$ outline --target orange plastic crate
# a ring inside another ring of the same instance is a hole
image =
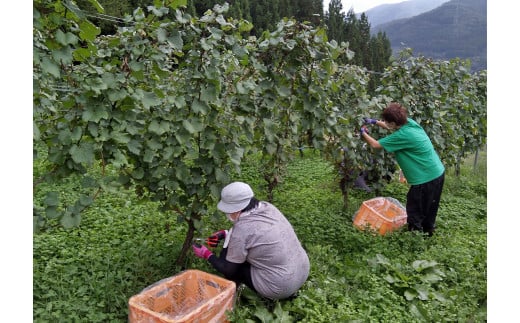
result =
[[[367,201],[364,201],[355,216],[353,222],[354,226],[363,230],[368,227],[382,235],[383,235],[390,231],[396,230],[406,224],[407,220],[407,216],[405,208],[398,204],[399,203],[396,199],[381,197],[377,197]]]
[[[161,323],[184,322],[210,322],[214,323],[221,322],[228,322],[226,315],[226,310],[232,310],[234,304],[236,287],[234,282],[199,270],[186,270],[172,277],[161,280],[146,288],[138,294],[133,296],[129,300],[129,323]]]

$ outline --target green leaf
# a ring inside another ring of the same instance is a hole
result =
[[[105,11],[101,4],[96,0],[88,0],[96,9],[99,13],[104,13]]]
[[[79,199],[79,203],[83,206],[90,206],[93,202],[94,201],[92,197],[87,195],[82,194]]]
[[[415,289],[407,288],[404,293],[404,298],[405,296],[406,300],[411,301],[417,297],[418,295],[417,291],[413,290]]]
[[[415,289],[417,293],[417,297],[421,300],[428,300],[429,298],[428,294],[429,295],[427,286],[420,285],[416,285],[415,288]]]
[[[52,52],[52,55],[54,59],[62,64],[67,65],[72,63],[73,61],[73,52],[72,48],[68,46],[63,46],[60,50],[56,50]]]
[[[215,86],[211,84],[210,84],[201,89],[201,95],[200,97],[202,101],[207,102],[214,102],[216,99],[217,101],[217,94],[218,96],[217,90]]]
[[[245,151],[244,148],[240,147],[238,147],[233,150],[232,151],[231,158],[231,162],[235,164],[236,165],[240,165],[241,160],[243,157]]]
[[[79,226],[79,225],[81,221],[81,214],[79,213],[66,212],[61,219],[60,223],[61,223],[64,228],[69,229]]]
[[[109,115],[108,113],[102,106],[98,105],[89,105],[85,107],[85,109],[82,114],[82,120],[86,122],[91,121],[98,123],[101,119],[108,119]]]
[[[41,67],[43,72],[48,73],[56,77],[56,78],[60,77],[60,67],[53,61],[52,61],[47,57],[43,57],[41,63]]]
[[[153,160],[153,158],[155,154],[154,150],[146,149],[143,157],[143,161],[147,163],[151,163]]]
[[[41,133],[38,126],[34,120],[33,121],[33,140],[38,141],[40,140]]]
[[[412,263],[412,267],[417,271],[420,272],[428,268],[434,267],[438,264],[436,261],[422,260],[417,260]]]
[[[209,108],[209,106],[205,103],[207,102],[203,102],[197,99],[194,99],[192,105],[192,109],[195,113],[206,114]]]
[[[170,37],[168,37],[168,40],[171,45],[174,49],[178,51],[182,51],[183,47],[184,46],[182,37],[179,31],[175,30],[171,32]]]
[[[426,275],[422,276],[422,280],[425,282],[432,283],[436,283],[442,280],[443,278],[438,275],[434,273],[427,273]]]
[[[111,90],[107,90],[108,97],[111,102],[115,102],[123,100],[128,94],[126,90],[124,89],[109,89]]]
[[[392,284],[396,282],[398,280],[395,277],[389,274],[388,274],[386,275],[385,275],[384,279],[388,282]]]
[[[147,7],[152,13],[153,14],[158,17],[161,17],[167,14],[168,12],[168,8],[163,7],[159,8],[157,8],[154,6],[149,6]]]
[[[86,48],[80,47],[82,48],[78,48],[74,49],[73,55],[74,59],[80,62],[83,62],[92,56],[92,51]]]
[[[94,41],[96,37],[100,34],[101,31],[102,30],[90,22],[86,20],[83,20],[79,25],[81,31],[80,31],[79,35],[82,40],[93,41]]]
[[[91,143],[83,143],[83,142],[79,144],[81,145],[74,145],[70,148],[69,153],[70,153],[72,158],[75,162],[80,164],[83,163],[90,165],[94,162],[94,149]]]
[[[156,94],[152,92],[145,92],[142,99],[143,106],[148,109],[153,106],[156,106],[160,104],[161,102],[158,98]]]
[[[263,323],[273,322],[274,319],[272,314],[264,307],[256,307],[256,311],[254,312],[254,316],[261,320],[259,321]]]
[[[115,130],[110,133],[111,138],[112,138],[115,142],[123,144],[127,144],[131,139],[131,137],[125,132]]]
[[[165,42],[167,39],[167,31],[163,28],[158,28],[157,31],[157,38],[160,43]]]
[[[116,150],[112,155],[111,162],[112,165],[117,168],[120,168],[124,166],[128,165],[128,161],[126,157],[120,150]]]
[[[73,141],[71,142],[76,142],[80,140],[82,136],[83,132],[83,129],[79,126],[78,126],[74,128],[70,134],[70,139]]]
[[[45,216],[49,219],[53,219],[57,218],[62,215],[61,214],[58,210],[56,206],[49,206],[45,208]]]
[[[44,200],[44,203],[49,206],[58,206],[59,204],[59,196],[58,192],[54,192],[48,192]]]
[[[56,41],[62,45],[64,45],[65,46],[70,44],[73,45],[77,44],[78,40],[77,36],[69,32],[65,33],[60,29],[59,28],[56,32],[55,37]]]
[[[158,135],[161,135],[169,131],[170,129],[170,125],[168,122],[162,121],[160,122],[156,120],[152,120],[148,128],[149,131]]]
[[[141,142],[133,139],[128,142],[127,146],[130,152],[135,153],[133,154],[139,155],[141,150],[142,146]]]
[[[220,168],[216,168],[215,171],[215,176],[216,180],[222,183],[225,183],[229,181],[229,177],[227,173],[223,171]]]
[[[192,119],[189,121],[185,119],[183,122],[182,121],[184,127],[190,134],[194,134],[199,132],[203,130],[204,126],[204,124],[197,119]]]
[[[174,9],[179,7],[182,6],[187,6],[187,0],[171,0],[169,6]]]

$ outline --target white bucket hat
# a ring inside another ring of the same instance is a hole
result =
[[[234,182],[224,187],[221,192],[221,200],[218,202],[217,207],[219,210],[225,213],[232,213],[243,210],[249,203],[254,194],[251,188],[248,184],[241,182]]]

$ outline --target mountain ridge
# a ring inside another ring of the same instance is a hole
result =
[[[434,9],[412,17],[395,20],[381,24],[372,29],[372,33],[385,32],[392,46],[392,51],[395,57],[403,48],[412,48],[414,55],[420,55],[437,59],[450,59],[458,57],[462,59],[470,59],[473,71],[487,69],[487,7],[486,0],[452,0],[444,3]],[[370,16],[366,15],[370,22]]]
[[[365,11],[364,13],[366,14],[371,25],[375,27],[381,24],[395,20],[412,17],[434,9],[438,7],[449,0],[410,0],[392,4],[386,4],[380,5]]]

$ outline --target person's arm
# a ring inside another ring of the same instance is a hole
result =
[[[239,269],[239,268],[241,264],[230,262],[225,259],[227,254],[227,248],[223,248],[221,252],[219,257],[215,256],[214,254],[209,257],[208,261],[214,268],[225,276],[228,277],[234,277]]]
[[[366,118],[367,117],[363,118],[365,124],[376,125],[380,127],[388,130],[389,129],[387,125],[384,121],[376,120],[378,119]]]
[[[366,128],[363,128],[364,126],[361,128],[360,135],[372,148],[379,149],[383,148],[377,140],[372,137],[366,132]],[[380,122],[379,120],[378,122]]]
[[[377,120],[375,124],[376,125],[382,128],[389,130],[388,126],[387,125],[384,121]]]
[[[221,252],[219,258],[215,255],[208,249],[203,245],[197,244],[193,244],[192,248],[195,255],[200,258],[205,259],[218,271],[223,274],[227,277],[233,277],[237,272],[239,270],[240,264],[230,262],[226,260],[227,248],[223,248]]]

